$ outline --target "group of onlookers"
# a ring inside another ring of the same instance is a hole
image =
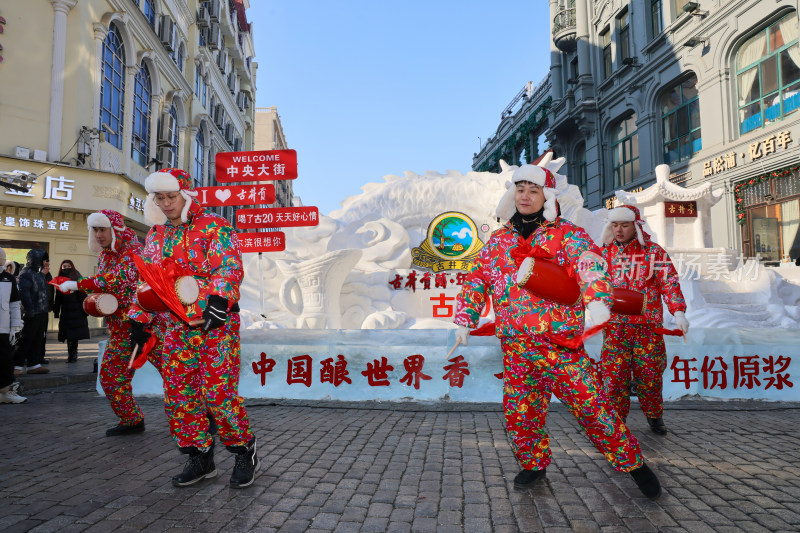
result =
[[[0,248],[0,264],[4,268],[0,273],[0,403],[23,403],[26,399],[19,394],[19,384],[14,379],[22,373],[35,374],[49,373],[48,361],[45,357],[46,336],[50,311],[59,319],[58,340],[67,342],[68,352],[67,362],[77,362],[78,340],[89,338],[88,318],[82,307],[86,294],[78,291],[66,294],[57,291],[48,283],[54,278],[50,272],[49,257],[45,250],[36,248],[28,251],[26,266],[7,259],[5,251]],[[80,276],[72,261],[67,259],[61,263],[57,276],[78,280]]]

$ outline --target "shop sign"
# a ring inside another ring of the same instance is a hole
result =
[[[721,173],[737,167],[737,155],[744,163],[747,155],[749,155],[750,163],[770,155],[776,152],[778,148],[785,151],[793,141],[791,137],[791,132],[787,130],[769,136],[763,139],[750,144],[748,148],[748,154],[733,151],[716,157],[703,163],[703,177]]]
[[[67,201],[71,201],[75,180],[66,178],[62,176],[55,177],[47,175],[44,190],[43,199],[47,199]],[[35,197],[31,191],[35,182],[28,185],[28,191],[24,192],[7,189],[4,194],[15,196]]]
[[[471,218],[461,212],[446,212],[438,215],[429,224],[425,239],[418,247],[412,248],[411,252],[413,265],[424,268],[429,268],[436,272],[447,270],[471,270],[473,261],[477,256],[484,244],[479,238],[477,226]],[[489,225],[484,225],[481,229],[486,233],[489,229]]]
[[[4,216],[4,227],[14,227],[40,229],[63,231],[69,231],[70,226],[70,222],[66,221],[59,221],[39,219],[34,218],[34,219],[24,217]]]
[[[237,182],[296,179],[298,175],[297,166],[297,154],[295,150],[272,150],[268,151],[222,152],[216,153],[215,160],[216,178],[218,182]]]
[[[133,210],[139,212],[144,213],[144,203],[145,199],[138,197],[131,193],[129,200],[128,207]]]
[[[664,201],[665,217],[670,218],[697,218],[697,207],[695,201],[683,202],[670,202]]]

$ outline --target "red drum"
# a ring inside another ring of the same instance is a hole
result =
[[[114,295],[106,293],[94,293],[87,296],[83,303],[83,309],[88,315],[102,318],[114,314],[118,308],[118,300]]]
[[[137,289],[136,296],[140,307],[146,311],[158,313],[165,312],[169,310],[167,306],[153,289],[146,283],[141,283]]]
[[[610,312],[615,313],[629,315],[643,315],[645,311],[647,303],[645,294],[640,292],[621,288],[613,288],[613,303]]]
[[[549,261],[527,257],[523,261],[516,275],[516,283],[540,298],[564,305],[573,306],[579,305],[581,300],[581,293],[577,282],[568,273],[565,268]]]
[[[179,302],[186,307],[196,302],[199,296],[199,286],[196,280],[191,276],[179,276],[174,283],[174,290]],[[164,312],[169,311],[168,307],[152,287],[146,283],[142,283],[137,290],[137,300],[139,304],[144,310],[152,312]]]

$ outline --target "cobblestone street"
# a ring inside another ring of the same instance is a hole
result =
[[[511,481],[519,469],[507,443],[499,405],[312,404],[248,402],[249,415],[260,442],[262,469],[253,487],[234,491],[227,487],[233,459],[221,446],[217,450],[218,478],[184,489],[173,488],[169,479],[182,468],[183,460],[170,439],[160,398],[142,398],[148,430],[142,435],[106,438],[103,431],[116,422],[106,401],[84,382],[55,388],[29,390],[27,404],[0,406],[2,453],[0,457],[0,531],[276,531],[287,532],[318,531],[418,531],[423,532],[606,531],[767,532],[800,530],[800,406],[783,404],[684,401],[668,404],[665,419],[670,432],[665,438],[648,432],[642,412],[633,412],[629,422],[665,489],[658,501],[644,499],[628,475],[614,471],[580,431],[576,422],[561,405],[554,405],[548,420],[554,458],[545,482],[530,491],[514,491]]]

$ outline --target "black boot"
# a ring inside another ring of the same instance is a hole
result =
[[[145,424],[143,419],[141,421],[133,425],[128,425],[128,426],[120,424],[114,427],[110,428],[106,431],[106,436],[118,436],[132,434],[136,434],[141,433],[145,431]]]
[[[202,451],[196,447],[180,448],[181,452],[189,455],[189,458],[182,472],[172,478],[172,484],[177,487],[186,487],[197,483],[206,478],[211,479],[217,476],[214,460],[214,443],[210,447]]]
[[[227,449],[231,452],[235,454],[235,465],[230,480],[230,488],[244,488],[250,486],[254,481],[256,472],[260,467],[260,462],[257,457],[256,453],[257,449],[255,436],[247,446],[228,446]]]
[[[651,499],[656,499],[661,493],[661,486],[659,481],[654,472],[644,463],[642,466],[630,472],[629,472],[644,496]]]
[[[647,418],[649,426],[654,433],[661,435],[665,435],[667,432],[665,425],[661,417],[656,418]]]
[[[68,356],[67,363],[77,362],[78,354],[78,345],[77,341],[67,341],[68,352]]]
[[[546,476],[546,468],[539,470],[527,470],[527,469],[520,471],[518,475],[514,479],[514,487],[517,489],[527,489],[532,487],[536,481]]]

